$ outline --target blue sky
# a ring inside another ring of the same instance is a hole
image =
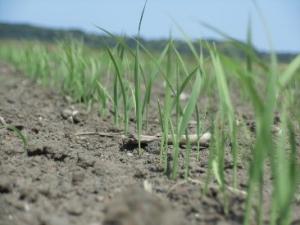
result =
[[[142,30],[142,35],[147,38],[161,38],[168,37],[170,32],[177,38],[181,37],[181,34],[176,27],[174,21],[180,25],[191,38],[204,38],[208,37],[221,38],[200,25],[198,21],[204,21],[224,31],[232,36],[241,40],[245,40],[247,23],[249,15],[251,15],[253,27],[253,37],[255,45],[260,49],[268,50],[268,44],[265,32],[254,6],[250,0],[149,0],[144,19]],[[132,35],[136,35],[138,22],[141,10],[145,0],[27,0],[0,0],[0,21],[7,22],[27,23],[57,28],[79,28],[85,31],[92,32],[98,32],[94,25],[98,25],[115,33]],[[267,22],[272,38],[275,49],[279,51],[287,51],[300,52],[300,0],[256,0]]]

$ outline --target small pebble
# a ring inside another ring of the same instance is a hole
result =
[[[71,115],[72,117],[72,110],[66,109],[65,109],[61,112],[61,116],[65,119],[68,119]]]
[[[144,180],[143,184],[144,188],[144,190],[150,193],[152,193],[152,185],[148,180]]]
[[[180,100],[182,101],[186,101],[190,96],[190,95],[183,92],[182,92],[179,97]]]
[[[127,156],[132,157],[133,155],[133,153],[129,152],[127,152]]]
[[[77,185],[83,181],[85,177],[85,175],[83,171],[77,170],[79,171],[74,171],[72,175],[72,183],[73,185]]]
[[[210,140],[212,135],[211,134],[210,132],[207,132],[203,134],[200,138],[200,143],[209,143]]]
[[[62,118],[69,121],[71,123],[77,123],[81,122],[81,119],[79,111],[74,109],[75,110],[68,109],[64,109],[61,113]]]
[[[101,196],[96,196],[96,198],[95,198],[97,202],[103,202],[105,198],[103,197],[105,196],[103,196],[99,195]]]
[[[273,134],[277,135],[281,135],[282,133],[282,131],[280,127],[275,125],[272,127],[272,130]]]
[[[26,211],[30,211],[31,208],[28,203],[25,203],[24,206],[24,210]]]
[[[73,123],[74,123],[73,117],[71,116],[70,115],[67,119],[68,122]]]
[[[0,116],[0,125],[4,125],[5,127],[6,123],[6,122],[3,117]]]

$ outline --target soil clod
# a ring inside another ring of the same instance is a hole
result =
[[[164,225],[182,225],[182,217],[181,213],[173,209],[171,205],[165,201],[150,193],[139,188],[131,188],[128,190],[123,192],[114,198],[112,202],[107,206],[106,211],[106,215],[104,220],[103,225],[157,225],[157,224]]]
[[[13,189],[13,185],[12,181],[8,178],[3,178],[1,179],[0,180],[0,194],[6,194],[11,193]]]
[[[61,113],[62,118],[69,121],[70,123],[74,123],[76,124],[81,122],[81,118],[80,114],[78,110],[66,109],[64,109]]]
[[[77,161],[77,165],[85,169],[89,167],[93,167],[96,161],[96,159],[94,157],[87,154],[81,153],[80,153],[76,156],[78,157]]]

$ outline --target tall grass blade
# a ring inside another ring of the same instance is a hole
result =
[[[298,55],[288,66],[284,72],[279,78],[280,85],[283,87],[287,85],[293,78],[296,74],[299,74],[300,62],[300,55]]]
[[[192,92],[188,102],[185,108],[184,108],[182,117],[180,117],[178,127],[177,138],[181,137],[185,132],[186,129],[188,125],[188,123],[195,109],[200,92],[201,88],[201,84],[202,80],[200,72],[197,72],[195,82],[192,88]],[[174,180],[177,177],[178,173],[178,163],[179,151],[179,147],[177,146],[173,146],[175,147],[173,155],[173,171],[172,176]]]
[[[119,64],[113,55],[109,48],[108,48],[106,49],[112,61],[116,71],[117,79],[119,82],[121,89],[121,93],[123,98],[123,102],[124,118],[124,125],[125,133],[127,133],[128,129],[127,123],[128,119],[127,102],[127,94],[125,90],[124,83],[123,79],[124,79],[121,73],[120,62]],[[118,98],[118,94],[116,93],[115,92],[116,98]],[[117,84],[118,83],[114,84],[117,85]],[[116,88],[115,88],[116,90],[118,89]],[[117,101],[117,99],[114,100]],[[116,116],[118,116],[117,114]]]

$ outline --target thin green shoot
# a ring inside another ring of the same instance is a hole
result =
[[[140,60],[139,62],[140,54],[140,46],[138,42],[136,45],[136,50],[134,60],[134,76],[135,98],[136,108],[135,106],[136,112],[136,123],[137,127],[138,145],[138,150],[140,155],[141,153],[141,141],[140,139],[142,131],[142,124],[143,120],[142,111],[142,105],[141,94],[142,96],[141,90],[140,71]],[[146,0],[143,8],[139,22],[138,29],[138,40],[140,36],[141,27],[147,3],[147,0]]]
[[[128,130],[128,120],[127,101],[127,94],[125,90],[122,72],[121,73],[122,67],[121,62],[118,62],[117,60],[112,53],[108,47],[107,50],[107,51],[112,61],[115,68],[116,74],[116,78],[114,82],[114,93],[115,113],[115,121],[117,124],[118,120],[118,84],[120,84],[122,97],[123,97],[123,101],[124,119],[124,124],[125,134],[127,134]]]
[[[177,132],[177,138],[180,138],[182,134],[184,134],[187,127],[190,119],[195,109],[200,92],[201,88],[201,84],[202,80],[200,72],[198,72],[197,74],[196,72],[196,77],[195,82],[192,88],[192,92],[190,97],[183,111],[183,113],[179,120],[179,122]],[[172,175],[173,179],[176,179],[178,175],[178,170],[179,150],[178,141],[176,143],[178,144],[174,145],[173,160],[173,170]]]

